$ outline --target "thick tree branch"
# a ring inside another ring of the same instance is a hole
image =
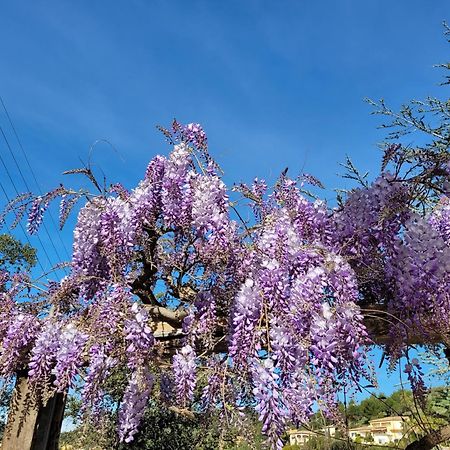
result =
[[[138,277],[132,282],[130,286],[133,293],[138,296],[144,304],[152,303],[153,304],[158,304],[153,294],[152,289],[155,275],[157,271],[156,265],[153,262],[154,257],[159,236],[154,230],[149,229],[145,229],[147,236],[146,248],[140,252],[140,260],[142,263],[142,271]]]
[[[394,315],[388,312],[386,306],[377,304],[378,305],[366,305],[360,309],[364,317],[364,322],[370,337],[376,345],[383,345],[389,343],[390,339],[390,330],[395,326],[402,325],[402,321]],[[403,323],[406,334],[406,342],[408,345],[421,344],[444,344],[448,346],[450,337],[433,331],[432,329],[427,329],[427,336],[414,329],[412,329]]]
[[[181,308],[176,310],[172,310],[168,308],[160,306],[154,305],[143,305],[147,310],[155,319],[159,319],[168,323],[175,328],[181,328],[182,322],[184,318],[188,315],[188,311]]]
[[[405,450],[429,450],[433,448],[439,444],[446,441],[450,439],[450,424],[445,426],[438,430],[432,431],[432,432],[417,440],[408,445]]]

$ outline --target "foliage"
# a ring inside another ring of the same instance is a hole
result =
[[[161,450],[182,449],[214,450],[218,448],[229,450],[249,450],[254,448],[265,449],[261,428],[253,411],[249,409],[242,411],[245,419],[238,428],[234,426],[224,427],[220,416],[218,412],[207,415],[203,414],[188,414],[178,409],[168,409],[164,403],[155,396],[146,406],[139,431],[131,443],[120,443],[119,437],[114,432],[114,427],[117,420],[117,406],[127,386],[127,373],[118,369],[111,377],[105,387],[105,393],[111,400],[110,413],[100,421],[96,420],[83,421],[83,413],[84,409],[81,399],[75,396],[69,396],[64,416],[71,419],[75,426],[73,431],[65,433],[60,442],[80,447],[90,448],[101,443],[102,448]]]
[[[358,450],[358,445],[354,442],[341,439],[328,439],[318,436],[313,438],[304,444],[301,448],[305,450]]]
[[[79,447],[90,448],[95,445],[101,443],[102,448],[160,450],[164,449],[169,450],[185,449],[214,450],[218,448],[219,430],[217,422],[211,417],[203,417],[194,420],[181,416],[152,401],[147,407],[143,416],[140,431],[136,435],[134,441],[128,444],[119,444],[117,435],[114,431],[114,417],[111,415],[111,420],[103,423],[101,427],[91,424],[77,428],[63,436],[62,442]]]
[[[166,408],[162,404],[152,401],[146,408],[139,431],[132,442],[127,444],[121,444],[114,430],[115,418],[113,414],[107,419],[101,422],[101,426],[97,423],[86,423],[77,427],[72,431],[63,433],[60,444],[69,444],[76,447],[89,448],[99,445],[103,448],[159,450],[176,450],[180,449],[214,450],[218,448],[229,450],[267,449],[256,420],[250,420],[245,431],[240,427],[236,428],[230,427],[225,430],[218,415],[198,415],[194,417],[186,417]],[[78,401],[74,409],[79,410],[80,405]],[[75,412],[72,405],[71,413]]]
[[[28,271],[37,263],[36,250],[28,244],[23,244],[19,241],[9,234],[0,234],[0,270],[6,270],[10,272]]]
[[[0,386],[0,438],[2,437],[6,426],[7,416],[8,411],[12,395],[13,389],[13,383],[11,382],[9,383],[2,383]]]
[[[427,409],[428,414],[433,417],[445,421],[443,423],[450,422],[450,387],[441,387],[431,390],[428,400]]]
[[[415,409],[412,392],[407,390],[397,390],[388,397],[384,396],[383,394],[375,395],[363,400],[358,404],[353,400],[351,400],[344,411],[350,427],[360,426],[369,423],[370,420],[393,415],[411,415]]]

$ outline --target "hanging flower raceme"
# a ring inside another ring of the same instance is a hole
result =
[[[66,388],[70,386],[79,369],[84,365],[83,356],[85,345],[89,336],[78,330],[74,324],[69,323],[65,328],[61,330],[59,346],[56,356],[56,364],[52,371],[55,378],[54,384],[59,392],[64,392]]]
[[[101,343],[114,342],[114,338],[120,336],[123,329],[125,320],[132,315],[131,310],[134,300],[128,288],[120,284],[113,283],[104,291],[99,291],[88,308],[88,316],[90,332],[93,337],[95,337],[95,341]]]
[[[442,197],[438,205],[434,209],[430,215],[428,220],[430,224],[439,234],[446,243],[450,246],[450,197]]]
[[[133,216],[132,220],[135,224],[137,233],[142,232],[142,227],[145,226],[151,228],[155,228],[157,220],[161,212],[162,206],[162,191],[165,169],[167,162],[166,158],[158,155],[149,163],[146,172],[145,177],[132,192],[129,198]]]
[[[132,372],[130,380],[125,392],[118,415],[119,425],[119,438],[121,442],[128,443],[132,441],[134,436],[137,432],[140,423],[144,414],[145,410],[153,385],[153,377],[149,371],[145,368],[141,368]]]
[[[100,216],[100,226],[99,245],[101,245],[101,253],[106,259],[110,273],[114,280],[119,280],[124,273],[126,267],[129,261],[134,244],[135,246],[136,228],[136,224],[133,220],[133,214],[128,202],[117,197],[108,199]]]
[[[58,353],[61,343],[60,339],[64,323],[51,320],[47,320],[42,327],[41,331],[36,339],[30,355],[30,360],[28,365],[29,369],[28,373],[31,386],[36,392],[42,387],[51,383],[51,377],[52,371],[55,365]]]
[[[199,344],[200,342],[204,343],[207,347],[213,345],[213,335],[217,325],[217,319],[216,301],[211,292],[200,292],[198,295],[196,300],[188,315],[184,318],[182,327],[183,331],[188,337],[189,341],[192,345]]]
[[[147,362],[152,350],[154,343],[154,338],[153,333],[149,326],[149,318],[145,309],[139,307],[137,303],[134,303],[131,309],[132,318],[125,321],[124,330],[125,339],[127,343],[126,351],[129,367],[134,369],[137,367],[142,366]]]
[[[229,349],[230,355],[236,366],[248,364],[248,358],[257,354],[260,349],[260,342],[259,338],[261,333],[260,327],[257,325],[261,322],[262,306],[262,298],[252,279],[247,279],[236,298],[234,307],[232,336],[230,342]]]
[[[427,404],[426,397],[428,390],[425,385],[424,378],[424,374],[419,362],[417,358],[413,358],[405,365],[404,372],[406,374],[412,390],[416,399],[418,400],[421,407],[425,409]]]
[[[181,406],[185,407],[189,405],[193,399],[196,382],[196,363],[195,359],[196,357],[194,349],[189,345],[185,345],[173,358],[173,365],[174,385],[177,401]]]
[[[259,419],[262,423],[262,432],[266,434],[273,449],[281,450],[283,446],[281,436],[284,431],[287,414],[286,407],[283,402],[282,395],[282,386],[279,380],[279,375],[271,360],[267,358],[263,364],[255,363],[252,367],[252,374],[254,387],[253,392],[256,403],[256,410],[259,415]]]
[[[88,299],[93,297],[98,289],[102,279],[108,278],[109,272],[107,262],[105,257],[101,251],[101,218],[105,205],[104,199],[97,198],[87,203],[80,211],[74,231],[74,237],[72,263],[72,269],[74,274],[82,276],[84,279],[81,284],[82,294]]]
[[[33,314],[22,312],[18,309],[11,319],[3,339],[0,358],[0,375],[7,378],[13,376],[16,370],[20,368],[28,354],[35,339],[38,334],[40,327],[40,322]]]
[[[444,335],[449,332],[448,317],[450,313],[450,247],[439,233],[440,228],[433,223],[434,218],[430,223],[416,215],[411,218],[405,225],[405,229],[401,240],[396,246],[392,256],[388,261],[387,270],[393,289],[393,295],[389,305],[390,312],[400,319],[398,326],[403,329],[405,324],[410,328],[404,329],[400,336],[404,333],[427,335],[431,329],[435,333],[440,333]]]
[[[186,144],[182,143],[175,146],[169,157],[165,167],[164,177],[162,181],[162,187],[161,198],[164,221],[167,227],[172,227],[176,228],[189,226],[191,219],[192,197],[191,178],[196,173],[190,169],[192,163],[190,155],[191,151]]]
[[[218,408],[223,405],[224,400],[222,387],[224,379],[222,372],[222,365],[216,356],[213,356],[208,359],[207,364],[210,371],[206,386],[204,387],[201,395],[200,404],[204,411],[213,410]]]
[[[254,393],[264,427],[274,448],[280,445],[284,422],[288,419],[297,423],[308,419],[312,410],[312,403],[308,395],[300,395],[297,391],[300,387],[311,394],[313,390],[327,392],[327,397],[318,398],[320,407],[330,411],[335,409],[337,391],[343,386],[348,387],[366,373],[364,368],[366,364],[364,345],[368,343],[367,335],[358,306],[358,292],[355,274],[345,260],[328,247],[329,235],[315,230],[326,229],[328,219],[319,208],[313,208],[304,200],[299,191],[290,186],[289,191],[280,196],[281,208],[276,203],[266,207],[265,225],[255,241],[252,270],[235,299],[233,310],[233,325],[229,347],[231,357],[236,376],[244,379],[248,376],[257,381]],[[330,391],[329,379],[338,380]],[[263,382],[272,384],[270,388],[260,386]],[[260,360],[267,360],[263,366]]]
[[[201,149],[207,149],[207,137],[201,125],[197,123],[190,123],[186,125],[176,124],[175,131],[180,133],[182,140],[191,144],[196,148]]]
[[[192,224],[198,231],[199,234],[209,232],[220,234],[229,224],[228,214],[228,197],[226,193],[226,187],[219,177],[211,174],[206,175],[199,175],[193,179]]]
[[[88,409],[91,409],[91,416],[98,416],[101,412],[101,404],[105,396],[105,393],[103,389],[103,384],[110,374],[112,369],[116,366],[118,362],[116,358],[109,356],[110,348],[112,346],[94,344],[89,351],[89,364],[85,381],[81,395],[83,401],[82,406],[82,412]]]

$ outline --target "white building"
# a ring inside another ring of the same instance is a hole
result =
[[[399,416],[391,416],[378,419],[371,420],[367,426],[358,427],[352,428],[348,430],[348,436],[353,440],[367,441],[382,445],[399,442],[403,438],[407,436],[411,429],[408,425],[408,418]],[[309,441],[312,437],[327,436],[335,436],[336,432],[336,427],[332,425],[321,429],[312,431],[306,430],[288,430],[290,445],[301,445]]]
[[[303,430],[291,429],[293,430],[288,430],[289,440],[290,445],[297,445],[301,446],[307,442],[313,437],[318,435],[317,433],[307,430]]]
[[[372,430],[371,434],[373,435],[374,443],[381,444],[394,443],[399,441],[408,434],[409,430],[406,417],[396,416],[392,416],[371,420],[369,426]]]

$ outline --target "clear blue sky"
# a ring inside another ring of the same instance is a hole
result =
[[[80,166],[79,158],[86,160],[89,147],[97,138],[109,139],[118,150],[118,154],[102,143],[95,151],[94,161],[105,173],[110,181],[121,181],[131,188],[144,173],[147,162],[155,153],[168,151],[164,141],[154,126],[169,123],[174,116],[182,122],[201,122],[208,133],[211,151],[225,171],[227,183],[250,181],[255,175],[273,181],[287,165],[292,175],[303,170],[316,175],[326,184],[330,198],[332,188],[346,185],[337,175],[346,153],[362,168],[376,174],[379,156],[375,145],[384,135],[376,128],[379,122],[363,99],[384,97],[394,107],[411,99],[439,93],[440,72],[431,66],[448,60],[448,46],[443,36],[441,22],[450,19],[449,0],[411,0],[241,1],[63,1],[3,2],[0,17],[0,92],[13,119],[29,159],[44,190],[52,188],[62,180],[61,171]],[[4,143],[0,139],[0,150],[21,191],[25,190]],[[5,115],[0,110],[0,122],[14,147],[19,162],[24,160],[12,137]],[[0,165],[0,179],[12,197],[14,192]],[[57,261],[44,234],[42,238],[52,260]],[[70,248],[70,232],[62,235]],[[5,203],[0,191],[0,206]]]

